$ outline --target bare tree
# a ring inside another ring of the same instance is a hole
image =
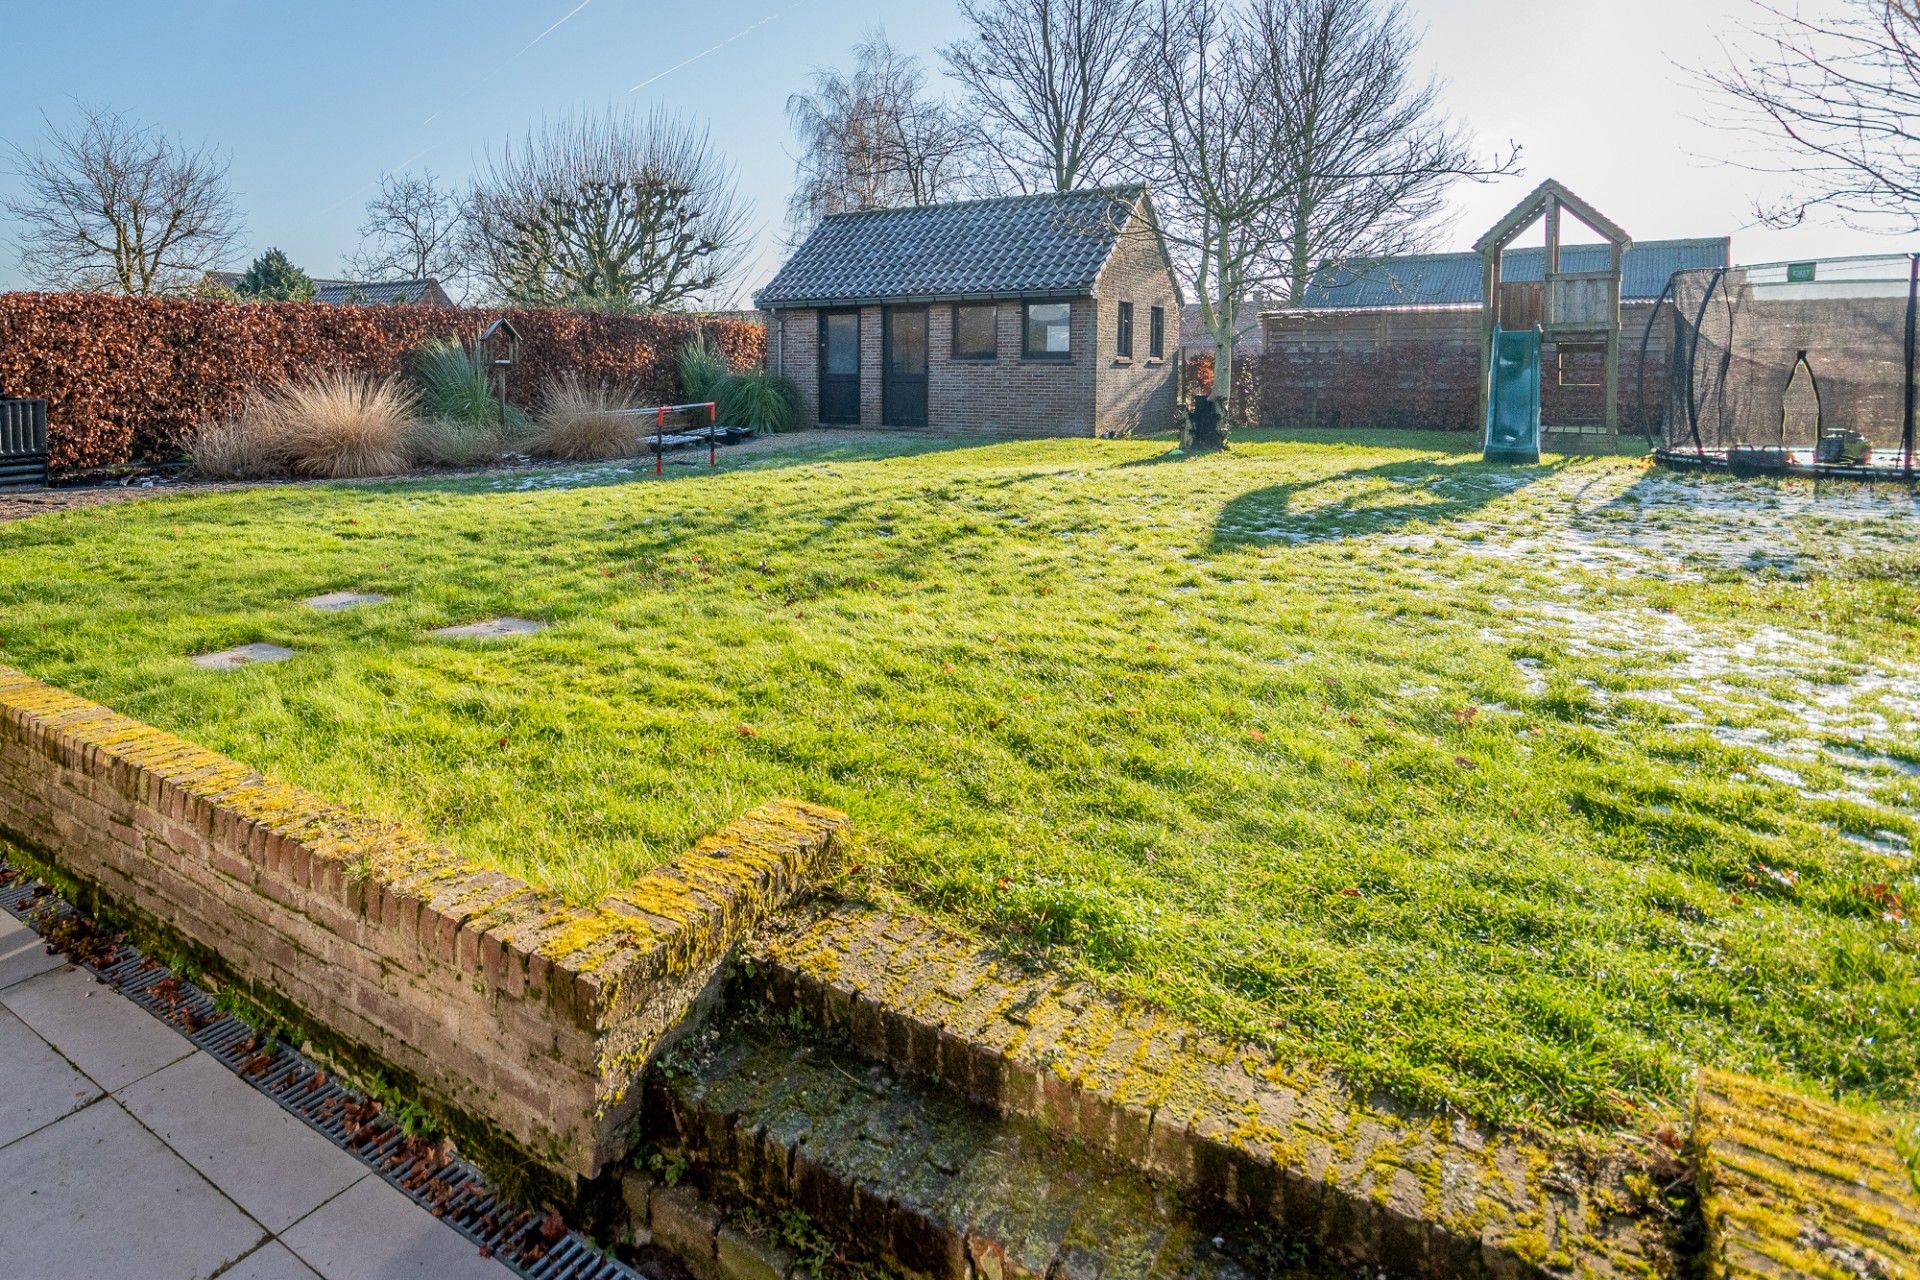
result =
[[[975,172],[969,134],[947,104],[929,95],[919,61],[896,50],[878,30],[856,45],[853,71],[817,70],[811,91],[789,96],[786,114],[800,144],[796,188],[789,202],[789,232],[796,239],[822,216],[859,209],[925,206],[971,191]]]
[[[712,147],[707,130],[678,115],[657,109],[644,117],[631,112],[573,116],[541,127],[485,161],[470,191],[464,237],[465,251],[482,287],[506,302],[623,310],[679,307],[715,294],[738,271],[748,247],[750,207],[738,196],[736,172]]]
[[[1135,142],[1145,93],[1138,69],[1152,7],[1149,0],[960,0],[960,11],[974,29],[969,37],[942,50],[949,74],[963,86],[965,112],[983,149],[1019,190],[1065,190],[1111,182],[1125,171],[1122,162]]]
[[[451,283],[461,274],[461,206],[454,191],[441,187],[431,170],[417,174],[382,174],[378,193],[367,203],[359,248],[345,260],[346,271],[355,278],[375,282],[428,279]]]
[[[1263,0],[1251,19],[1261,82],[1272,92],[1275,142],[1285,159],[1286,200],[1279,206],[1268,275],[1276,293],[1297,302],[1315,272],[1428,248],[1438,233],[1449,189],[1457,179],[1483,181],[1517,171],[1517,147],[1481,161],[1465,128],[1442,113],[1439,82],[1412,78],[1419,40],[1398,0]]]
[[[1201,320],[1215,345],[1213,398],[1223,411],[1231,400],[1237,316],[1261,285],[1270,257],[1268,235],[1286,206],[1289,193],[1286,155],[1272,144],[1272,123],[1253,26],[1231,0],[1158,0],[1142,68],[1149,94],[1151,121],[1135,160],[1154,181],[1163,237],[1178,266],[1194,284]],[[1224,424],[1215,438],[1183,438],[1188,448],[1224,447]]]
[[[1216,349],[1213,396],[1224,416],[1231,400],[1242,313],[1251,301],[1267,295],[1298,296],[1310,274],[1323,265],[1417,245],[1452,181],[1514,171],[1517,151],[1483,164],[1472,159],[1463,131],[1439,115],[1437,86],[1414,84],[1408,69],[1416,44],[1397,5],[1364,0],[1158,0],[1144,67],[1153,126],[1134,153],[1142,175],[1153,180],[1166,243],[1197,294],[1201,320]],[[1224,445],[1224,428],[1219,439],[1189,441],[1189,448]]]
[[[20,263],[30,278],[40,285],[148,295],[191,286],[220,261],[238,240],[243,225],[229,188],[227,162],[205,146],[193,149],[122,112],[83,106],[78,122],[64,130],[48,121],[49,135],[43,147],[32,153],[12,148],[21,188],[0,204],[20,225]]]
[[[1913,0],[1845,0],[1837,11],[1817,16],[1767,3],[1755,3],[1758,18],[1746,30],[1747,39],[1724,46],[1725,66],[1700,76],[1725,93],[1729,110],[1716,123],[1777,153],[1784,142],[1789,158],[1775,162],[1754,160],[1746,168],[1793,177],[1796,193],[1758,211],[1763,221],[1776,226],[1798,225],[1815,208],[1829,209],[1858,230],[1910,230],[1920,225],[1920,5]]]

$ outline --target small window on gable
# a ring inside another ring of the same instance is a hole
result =
[[[1165,356],[1165,309],[1157,306],[1150,309],[1149,359],[1159,359]]]
[[[1134,308],[1132,302],[1119,302],[1116,329],[1116,353],[1118,357],[1130,359],[1133,355],[1134,337]]]
[[[997,305],[989,304],[958,304],[954,307],[952,357],[957,360],[994,360],[997,356]]]
[[[1025,309],[1023,354],[1029,360],[1071,360],[1071,305],[1067,303],[1029,303]]]

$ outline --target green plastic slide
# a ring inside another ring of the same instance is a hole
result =
[[[1493,336],[1493,348],[1484,455],[1487,461],[1523,464],[1540,462],[1542,337],[1539,328],[1509,332],[1496,327]]]

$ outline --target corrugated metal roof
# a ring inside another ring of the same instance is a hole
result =
[[[1352,309],[1427,306],[1479,306],[1482,302],[1482,263],[1479,255],[1472,252],[1399,257],[1323,270],[1306,290],[1302,309]],[[1643,242],[1626,251],[1623,261],[1623,300],[1652,300],[1658,297],[1675,271],[1730,266],[1730,238],[1721,238]],[[1508,250],[1503,265],[1503,279],[1514,283],[1543,279],[1545,250],[1537,248]],[[1561,267],[1569,272],[1606,271],[1610,254],[1606,245],[1563,245]]]
[[[1141,187],[979,200],[915,208],[861,211],[825,217],[755,300],[763,308],[938,300],[973,297],[1077,297],[1091,294],[1120,230],[1142,197]]]

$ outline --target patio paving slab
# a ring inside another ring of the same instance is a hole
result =
[[[237,1263],[229,1270],[221,1274],[219,1280],[322,1280],[319,1276],[277,1240],[268,1243]]]
[[[133,1084],[115,1096],[120,1104],[268,1230],[279,1232],[370,1173],[364,1166],[206,1054],[198,1052]]]
[[[0,1099],[0,1148],[43,1127],[103,1095],[101,1090],[78,1072],[14,1015],[0,1008]]]
[[[44,974],[0,991],[0,1002],[81,1071],[111,1093],[195,1052],[190,1042],[82,970],[64,968]]]
[[[248,666],[285,661],[296,655],[293,649],[268,643],[253,643],[218,652],[198,655],[190,658],[194,665],[211,670],[234,670]]]
[[[4,913],[0,913],[0,989],[64,965],[66,960],[55,954],[50,954],[40,936]]]
[[[281,1241],[328,1280],[503,1280],[513,1274],[500,1261],[482,1257],[473,1243],[429,1215],[376,1176],[362,1180],[281,1234]]]
[[[444,638],[498,639],[518,637],[535,634],[546,629],[547,623],[511,617],[502,617],[435,630],[430,634]]]
[[[204,1280],[263,1241],[264,1231],[109,1098],[0,1149],[0,1222],[5,1224],[4,1267],[8,1275],[64,1280]]]

